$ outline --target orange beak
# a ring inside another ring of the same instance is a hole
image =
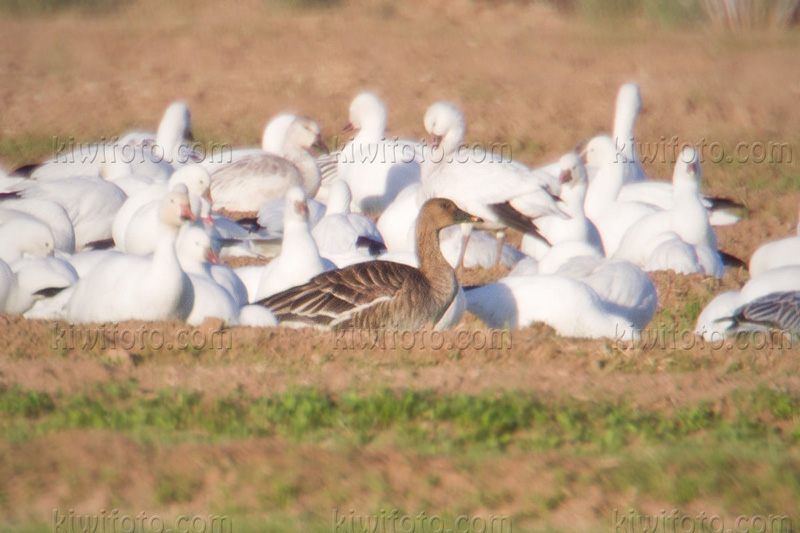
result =
[[[219,257],[213,252],[214,251],[209,249],[207,255],[207,261],[213,263],[218,263],[219,261]]]
[[[181,218],[192,221],[195,221],[196,219],[195,215],[193,214],[189,205],[187,204],[186,204],[181,207]]]

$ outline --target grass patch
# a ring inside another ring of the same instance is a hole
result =
[[[122,0],[0,0],[0,12],[4,12],[20,16],[31,16],[71,11],[83,14],[95,14],[99,15],[111,13],[121,8],[126,2]]]
[[[438,395],[432,391],[387,391],[366,395],[351,391],[332,396],[313,388],[299,389],[269,397],[250,397],[241,392],[222,398],[210,399],[197,392],[162,390],[153,397],[144,397],[134,384],[126,386],[111,384],[87,394],[65,396],[49,394],[13,387],[0,390],[0,436],[16,441],[51,432],[74,429],[108,430],[173,438],[242,438],[277,435],[299,441],[317,442],[335,437],[358,447],[380,438],[416,449],[423,453],[445,453],[478,450],[504,450],[510,446],[539,450],[579,447],[589,450],[618,451],[636,441],[678,442],[709,431],[723,440],[757,441],[768,438],[793,443],[800,431],[793,420],[800,415],[800,397],[762,387],[751,391],[742,391],[731,399],[734,408],[728,415],[706,402],[668,412],[643,410],[627,404],[565,400],[547,403],[534,393],[522,394]],[[184,492],[165,484],[165,500],[176,492],[178,500]]]

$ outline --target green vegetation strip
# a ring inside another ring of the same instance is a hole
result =
[[[544,402],[537,393],[467,394],[440,395],[432,391],[387,391],[365,395],[352,391],[332,395],[313,388],[298,389],[268,397],[251,397],[242,392],[218,398],[204,397],[203,393],[168,390],[148,395],[132,384],[109,384],[80,395],[54,395],[13,387],[0,390],[0,438],[19,441],[43,434],[70,429],[96,429],[145,434],[168,440],[193,438],[210,439],[234,439],[276,435],[303,441],[315,442],[333,437],[362,446],[384,433],[394,436],[396,444],[410,445],[425,453],[455,452],[477,447],[481,449],[503,449],[511,445],[524,449],[555,449],[569,446],[594,448],[600,451],[616,451],[642,438],[646,442],[677,442],[699,435],[726,443],[731,440],[793,444],[800,440],[800,396],[764,387],[733,393],[721,407],[704,402],[688,407],[680,407],[671,411],[645,410],[626,404],[565,399]]]

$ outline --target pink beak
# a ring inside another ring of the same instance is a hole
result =
[[[181,217],[185,219],[187,219],[191,221],[195,221],[196,219],[195,215],[193,214],[189,205],[187,204],[186,204],[181,207]]]
[[[209,250],[207,254],[207,261],[213,263],[218,263],[219,261],[219,257],[212,251],[214,250]]]

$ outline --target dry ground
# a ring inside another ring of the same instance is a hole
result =
[[[234,3],[139,0],[109,15],[0,19],[0,163],[9,168],[49,155],[55,136],[89,141],[137,127],[152,129],[170,100],[184,98],[192,110],[196,137],[208,141],[256,145],[265,122],[278,111],[295,110],[317,118],[334,146],[351,97],[364,87],[379,92],[388,104],[390,133],[419,139],[423,112],[432,101],[450,99],[466,112],[469,141],[510,143],[515,158],[529,164],[551,161],[583,138],[610,128],[618,85],[633,79],[641,85],[646,108],[636,128],[639,140],[652,143],[677,135],[681,141],[719,142],[728,152],[739,143],[787,143],[800,151],[800,68],[797,33],[731,35],[703,30],[663,30],[638,21],[596,24],[561,16],[545,8],[508,3],[351,1],[335,9],[292,10],[255,0]],[[371,512],[384,507],[443,514],[511,514],[517,530],[608,530],[614,508],[652,513],[678,506],[689,512],[800,514],[797,485],[780,480],[797,473],[800,457],[793,446],[761,455],[758,448],[720,446],[726,462],[711,473],[730,471],[730,477],[688,493],[675,480],[691,478],[692,463],[681,470],[670,444],[638,442],[609,453],[575,446],[532,450],[521,445],[451,451],[410,444],[394,432],[362,444],[327,436],[307,438],[280,433],[244,438],[193,429],[172,433],[116,430],[106,422],[72,422],[59,429],[13,418],[7,405],[0,426],[0,528],[26,529],[49,523],[53,508],[86,513],[112,508],[163,514],[224,513],[241,518],[234,530],[300,530],[329,527],[333,507]],[[132,397],[144,401],[170,391],[201,392],[206,403],[239,394],[255,399],[311,387],[329,395],[435,390],[440,395],[534,394],[548,403],[625,404],[635,411],[674,414],[705,405],[724,418],[738,409],[735,397],[765,388],[800,396],[800,370],[796,349],[714,349],[683,343],[680,336],[715,293],[744,283],[747,273],[731,271],[721,283],[695,276],[655,275],[661,306],[652,329],[679,332],[678,343],[628,350],[609,341],[564,340],[540,325],[512,333],[511,345],[500,349],[398,349],[394,350],[342,349],[331,334],[241,328],[230,331],[230,347],[177,350],[63,347],[53,340],[53,324],[1,316],[0,390],[37,391],[60,399],[104,397],[109,386],[133,387]],[[800,201],[800,165],[795,162],[704,164],[705,190],[744,202],[751,211],[744,222],[719,230],[721,248],[746,260],[759,243],[795,232]],[[181,324],[129,324],[119,329],[157,328],[171,338]],[[667,161],[645,165],[650,174],[666,180],[672,171]],[[501,272],[460,272],[463,282],[488,281]],[[480,322],[467,315],[460,329],[481,330]],[[790,421],[775,423],[775,431],[790,430]],[[208,336],[220,326],[209,322],[204,330]]]

